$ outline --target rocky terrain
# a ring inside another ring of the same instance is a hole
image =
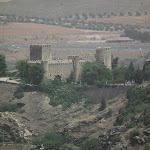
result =
[[[93,138],[99,138],[103,147],[107,148],[111,150],[132,150],[136,149],[143,150],[143,146],[150,141],[150,126],[143,126],[140,122],[143,113],[141,113],[133,117],[132,116],[132,121],[137,125],[138,129],[138,133],[135,137],[130,134],[136,129],[134,128],[128,129],[128,122],[121,126],[112,126],[120,109],[124,106],[127,101],[126,95],[125,94],[126,90],[120,90],[120,93],[114,97],[114,95],[110,93],[109,89],[99,89],[100,95],[104,93],[110,94],[110,97],[106,97],[106,108],[102,111],[99,110],[101,103],[101,97],[98,98],[94,96],[89,98],[95,103],[89,105],[85,108],[85,98],[83,98],[81,102],[77,104],[75,104],[70,108],[63,112],[61,106],[53,107],[49,105],[50,99],[46,94],[39,92],[25,92],[24,97],[20,99],[16,99],[12,100],[13,93],[16,89],[16,85],[0,83],[0,98],[1,102],[7,102],[19,105],[19,110],[16,112],[0,112],[0,132],[4,137],[4,144],[8,144],[8,145],[0,147],[1,150],[5,150],[9,149],[14,150],[20,149],[24,150],[36,147],[32,143],[32,138],[42,136],[45,132],[52,131],[57,131],[58,133],[68,135],[72,142],[74,144],[78,146],[86,139],[90,137]],[[96,89],[92,88],[91,93],[98,92]],[[108,113],[111,108],[112,113],[111,115]],[[90,90],[86,92],[91,95]],[[119,141],[117,142],[117,137],[119,137]],[[88,95],[84,91],[84,95]]]
[[[15,143],[24,142],[31,142],[32,138],[38,135],[41,135],[47,131],[54,130],[58,131],[59,133],[68,134],[71,139],[73,140],[74,144],[79,145],[82,141],[88,137],[97,137],[103,133],[105,133],[113,127],[113,123],[117,114],[118,114],[119,109],[123,106],[126,101],[124,94],[112,99],[107,100],[107,108],[103,111],[99,112],[100,103],[100,99],[98,103],[93,105],[89,108],[84,107],[84,100],[78,104],[73,105],[71,108],[66,111],[62,111],[61,106],[55,107],[50,106],[49,103],[50,99],[44,94],[37,92],[27,92],[23,98],[19,100],[15,99],[16,100],[11,100],[11,103],[16,103],[20,106],[20,110],[23,110],[15,113],[6,112],[0,114],[1,118],[0,125],[0,131],[6,135],[6,142],[11,142]],[[1,101],[10,102],[12,95],[11,95],[4,100],[5,96],[2,94],[0,94]],[[0,84],[1,88],[3,85],[3,89],[8,89],[8,85],[10,89],[15,89],[14,85],[4,84]],[[107,114],[110,107],[113,112],[112,118],[107,115]]]

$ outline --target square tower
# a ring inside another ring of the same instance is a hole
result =
[[[52,58],[51,59],[52,55],[52,50],[50,45],[45,44],[39,45],[41,44],[37,45],[30,45],[30,61],[50,61]]]

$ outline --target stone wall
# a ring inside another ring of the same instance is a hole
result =
[[[96,56],[96,62],[101,63],[99,64],[104,64],[105,66],[111,70],[112,69],[111,62],[111,48],[110,47],[106,47],[102,48],[104,47],[100,47],[96,49],[96,53],[95,58]]]

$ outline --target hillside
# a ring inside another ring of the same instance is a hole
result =
[[[71,14],[80,13],[88,13],[90,12],[95,13],[112,12],[119,13],[120,11],[125,12],[132,11],[130,12],[135,13],[137,11],[143,12],[148,11],[149,13],[150,1],[148,0],[125,0],[127,1],[121,0],[91,0],[93,1],[87,0],[75,0],[77,1],[71,0],[13,0],[9,2],[4,2],[4,0],[2,0],[1,4],[0,5],[0,13],[10,14],[14,14],[24,16],[44,17],[51,18],[55,17],[56,18],[62,16],[68,16]]]
[[[10,102],[16,104],[20,107],[20,111],[15,113],[11,112],[0,113],[1,118],[2,122],[0,122],[0,132],[2,132],[3,127],[7,127],[7,130],[4,131],[7,136],[6,142],[20,143],[20,141],[27,142],[31,143],[31,139],[36,136],[44,133],[50,130],[55,130],[60,133],[64,133],[68,134],[70,138],[74,141],[74,144],[79,145],[85,138],[89,137],[98,137],[101,133],[105,133],[113,127],[113,123],[117,115],[119,110],[125,103],[126,99],[124,94],[119,95],[111,100],[110,97],[107,101],[107,109],[106,109],[100,113],[99,108],[101,102],[101,98],[93,105],[87,108],[84,106],[85,98],[79,104],[75,104],[70,108],[66,111],[62,111],[61,106],[53,107],[49,104],[50,100],[48,96],[39,92],[25,92],[23,99],[17,99],[10,101],[13,95],[9,95],[9,91],[15,88],[8,84],[1,84],[0,82],[0,87],[3,87],[4,90],[8,89],[8,96],[5,102]],[[107,116],[108,110],[111,108],[114,114],[110,117]],[[0,94],[0,100],[4,101],[4,96]],[[107,92],[107,89],[103,90],[99,89],[99,92],[104,93],[102,92]]]
[[[86,99],[82,99],[82,101],[77,104],[73,104],[71,108],[67,109],[66,111],[62,111],[62,106],[53,107],[49,105],[50,99],[46,94],[39,92],[25,92],[23,98],[11,100],[13,95],[9,95],[10,91],[14,90],[15,86],[3,83],[4,84],[0,83],[0,88],[2,88],[8,96],[6,100],[2,93],[0,93],[0,97],[1,101],[10,102],[8,103],[16,104],[21,108],[16,112],[0,112],[0,116],[1,120],[0,125],[0,133],[5,133],[5,143],[10,141],[12,145],[0,146],[0,149],[5,150],[14,150],[18,149],[22,150],[31,149],[35,147],[32,143],[32,139],[35,137],[40,137],[46,132],[55,130],[60,134],[64,135],[68,135],[73,144],[80,146],[83,141],[88,138],[98,138],[101,142],[102,150],[110,149],[108,150],[124,150],[128,149],[132,150],[136,149],[141,150],[149,150],[145,148],[149,148],[150,131],[149,122],[150,124],[149,115],[149,108],[148,112],[142,111],[143,107],[148,108],[149,104],[147,103],[138,108],[137,113],[134,112],[134,116],[129,113],[123,113],[124,110],[134,106],[125,107],[131,99],[131,96],[128,101],[126,97],[124,87],[113,88],[113,92],[108,88],[94,90],[94,88],[90,89],[86,89],[87,94],[92,93],[90,99],[97,102],[92,104],[85,103]],[[97,99],[95,96],[95,92],[100,93],[99,97],[100,96],[107,93],[110,97],[106,97],[106,108],[100,111],[99,109],[101,105],[101,98]],[[118,117],[118,113],[122,113],[122,116],[118,118],[123,118],[125,124],[120,124],[120,126],[114,126],[114,122]],[[139,102],[140,95],[132,98],[134,103],[136,97]],[[115,91],[118,95],[113,98]],[[146,95],[148,95],[150,91],[148,89]],[[132,88],[133,93],[136,88]],[[131,95],[130,96],[134,94],[128,91]],[[124,120],[126,116],[128,119]],[[118,88],[121,90],[123,91],[119,91]],[[111,113],[108,112],[111,110]]]

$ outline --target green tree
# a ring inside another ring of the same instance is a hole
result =
[[[150,64],[146,66],[145,65],[144,73],[145,71],[145,75],[148,81],[150,81]]]
[[[31,65],[30,69],[30,73],[31,83],[35,85],[39,85],[43,79],[44,75],[44,71],[45,72],[42,64],[37,63],[33,65]]]
[[[0,55],[0,77],[5,76],[6,75],[6,71],[7,65],[6,66],[5,56],[1,54]]]
[[[62,136],[54,132],[47,132],[49,133],[45,133],[44,137],[41,142],[42,144],[43,142],[43,145],[52,149],[57,149],[65,143],[65,138]]]
[[[1,103],[0,106],[0,112],[7,112],[5,111],[12,112],[16,112],[18,109],[17,104],[3,103]]]
[[[117,57],[115,58],[113,58],[112,63],[112,69],[114,69],[118,67],[118,62],[119,58]]]
[[[75,82],[75,75],[73,71],[72,71],[69,77],[66,79],[67,83],[70,83]]]
[[[94,138],[90,139],[88,139],[83,142],[81,146],[81,150],[101,150],[102,149],[101,146],[100,141],[98,139]]]
[[[112,74],[110,70],[104,66],[104,65],[93,62],[88,62],[84,64],[83,69],[82,77],[82,81],[86,83],[87,81],[87,84],[93,84],[97,81],[107,80],[111,80],[112,78]]]
[[[16,63],[16,70],[17,68],[19,72],[19,76],[23,82],[24,81],[26,83],[28,83],[30,80],[30,66],[28,62],[23,60],[19,61]]]
[[[106,100],[103,98],[101,102],[101,105],[99,109],[101,111],[105,109],[106,107]]]
[[[132,60],[127,70],[125,75],[125,79],[128,81],[131,81],[135,79],[135,69],[133,65]]]
[[[143,74],[142,70],[138,69],[137,71],[136,69],[135,76],[135,81],[137,84],[141,84],[143,81]]]
[[[125,76],[127,69],[126,67],[122,67],[118,68],[115,68],[113,71],[113,79],[116,80],[120,80],[125,81]]]

